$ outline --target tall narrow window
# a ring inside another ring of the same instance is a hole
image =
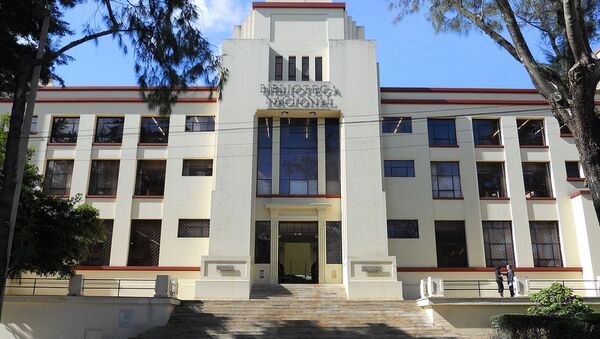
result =
[[[323,58],[321,57],[316,57],[315,60],[315,81],[323,81]]]
[[[79,125],[79,117],[54,117],[53,119],[50,139],[50,143],[60,143],[75,144],[77,141]]]
[[[32,118],[30,130],[30,134],[37,134],[37,128],[38,120],[38,116],[33,116]]]
[[[418,239],[419,235],[418,220],[387,220],[388,239]]]
[[[271,248],[271,226],[270,221],[257,221],[255,225],[255,264],[270,264]]]
[[[295,56],[291,56],[289,57],[288,66],[288,80],[291,81],[296,81],[297,68],[296,63],[296,58]]]
[[[178,238],[209,238],[210,223],[210,219],[180,219],[178,227]]]
[[[89,183],[88,194],[94,196],[116,196],[117,192],[117,187],[119,172],[119,160],[93,160],[91,166],[90,181]]]
[[[183,171],[182,176],[213,176],[213,159],[183,159]]]
[[[477,162],[477,169],[479,192],[481,198],[502,198],[506,197],[506,187],[504,169],[504,164],[499,162]]]
[[[98,117],[96,124],[96,130],[94,142],[102,144],[118,144],[122,143],[124,124],[124,117]]]
[[[340,138],[339,119],[335,118],[325,119],[326,147],[326,178],[327,182],[326,193],[329,195],[337,195],[341,194],[340,173]]]
[[[258,134],[257,157],[257,195],[268,195],[272,194],[272,148],[273,142],[272,138],[273,134],[273,118],[258,118]]]
[[[71,183],[73,168],[73,160],[48,160],[47,163],[44,181],[44,192],[51,195],[64,196],[68,196],[70,193]]]
[[[384,177],[415,177],[414,160],[384,160]]]
[[[552,197],[552,187],[549,168],[549,163],[537,162],[525,162],[522,164],[526,197],[529,198],[545,198]]]
[[[474,139],[475,146],[501,145],[501,141],[500,120],[496,119],[473,119],[472,123],[473,127]]]
[[[326,260],[327,264],[342,264],[342,233],[341,222],[330,222],[329,220],[326,224],[326,253],[327,251]]]
[[[456,146],[457,142],[455,124],[455,119],[428,119],[428,130],[429,142],[430,146]]]
[[[389,134],[412,133],[412,121],[411,117],[383,117],[382,120],[382,133]]]
[[[131,229],[128,262],[127,266],[158,266],[159,262],[161,231],[161,220],[132,220]]]
[[[317,119],[293,118],[295,119],[285,118],[281,119],[280,182],[280,194],[287,195],[314,195],[318,194],[318,154],[317,129]]]
[[[515,265],[514,256],[514,250],[512,232],[512,223],[509,221],[483,221],[483,228],[484,246],[486,262],[486,266],[489,267],[504,266],[508,264]]]
[[[583,177],[581,173],[580,166],[579,162],[575,161],[569,161],[565,163],[566,169],[567,179],[579,179],[583,178]]]
[[[144,144],[168,144],[169,126],[170,122],[168,117],[143,117],[142,119],[140,137],[139,143]]]
[[[282,81],[283,79],[283,57],[281,56],[276,56],[275,59],[275,81]]]
[[[135,196],[164,196],[164,190],[166,166],[166,161],[162,160],[139,160],[138,164],[135,191]]]
[[[436,247],[438,267],[468,267],[468,259],[466,241],[465,226],[464,221],[435,221],[435,229]]]
[[[560,244],[560,240],[558,226],[558,222],[554,221],[532,221],[530,224],[530,230],[534,263],[534,267],[562,267],[563,265]]]
[[[86,266],[110,266],[110,259],[112,239],[113,228],[114,220],[103,220],[103,224],[107,236],[105,240],[91,248],[88,257],[81,265]]]
[[[460,176],[459,163],[455,162],[431,162],[431,170],[433,194],[433,198],[462,198],[462,194]]]
[[[186,132],[215,132],[215,116],[187,116],[186,119],[186,129],[185,127]]]
[[[519,142],[521,146],[545,146],[545,135],[544,120],[540,119],[517,119],[517,123]]]
[[[302,57],[302,81],[307,81],[311,80],[309,78],[310,73],[309,72],[309,57]]]

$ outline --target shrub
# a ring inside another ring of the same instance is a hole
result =
[[[583,303],[583,298],[574,294],[573,290],[558,283],[553,283],[551,286],[531,295],[530,300],[534,302],[534,305],[528,308],[528,315],[534,315],[582,319],[592,313],[592,309]]]
[[[567,318],[544,316],[537,316],[516,314],[495,315],[490,318],[492,328],[495,330],[498,337],[503,339],[532,338],[564,339],[575,338],[579,339],[586,338],[590,338],[588,330],[584,322]]]

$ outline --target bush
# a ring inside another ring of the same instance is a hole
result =
[[[600,338],[600,314],[598,313],[593,313],[595,314],[590,314],[585,317],[584,321],[586,325],[586,329],[588,333],[588,337],[591,338]]]
[[[590,338],[588,330],[584,322],[567,318],[544,316],[538,316],[514,314],[507,314],[503,315],[497,315],[490,318],[491,324],[499,338],[505,339],[530,338],[566,339],[571,338]]]
[[[533,306],[529,307],[528,312],[529,315],[535,315],[581,319],[592,313],[592,309],[583,303],[583,298],[580,296],[574,295],[573,290],[558,283],[553,283],[551,286],[531,295],[530,300],[534,302]]]

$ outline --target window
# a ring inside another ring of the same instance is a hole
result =
[[[302,57],[302,81],[309,81],[309,57]]]
[[[572,136],[573,134],[569,127],[566,124],[562,123],[561,122],[560,129],[560,135],[563,136]]]
[[[107,237],[103,242],[97,244],[91,248],[87,259],[80,264],[86,266],[110,266],[110,259],[112,239],[113,228],[114,220],[103,220],[103,225],[105,229]]]
[[[88,190],[88,194],[92,196],[116,196],[119,172],[119,160],[92,160],[90,179]]]
[[[316,57],[315,60],[315,81],[323,81],[323,58],[321,57]]]
[[[412,133],[412,117],[383,117],[382,120],[382,133],[391,134],[408,133]]]
[[[438,267],[468,267],[468,259],[466,241],[465,226],[464,221],[435,221],[435,229],[436,247]]]
[[[46,170],[44,181],[44,192],[51,195],[64,196],[68,196],[70,192],[74,160],[48,160]]]
[[[318,194],[318,162],[317,119],[293,118],[295,119],[283,118],[280,123],[281,140],[280,157],[280,194],[289,195],[314,195]]]
[[[500,120],[496,119],[473,119],[472,123],[473,127],[474,138],[474,142],[476,146],[496,145],[501,145],[501,141]]]
[[[140,144],[168,144],[169,127],[169,118],[165,117],[143,117],[142,121],[140,137]]]
[[[124,117],[98,117],[96,125],[95,138],[93,142],[103,144],[118,144],[122,143],[124,124]]]
[[[164,194],[165,175],[166,167],[166,161],[162,160],[139,160],[138,163],[135,192],[135,196],[163,196]]]
[[[388,220],[387,225],[388,239],[418,239],[419,237],[418,220]]]
[[[215,132],[215,116],[186,116],[186,132]]]
[[[272,191],[272,146],[273,142],[272,138],[273,134],[273,122],[272,118],[259,118],[258,123],[258,134],[257,157],[257,195],[271,195]]]
[[[532,221],[530,224],[530,229],[534,262],[534,267],[563,267],[560,245],[560,240],[558,228],[558,222],[554,221]]]
[[[580,166],[579,162],[577,162],[569,161],[565,163],[566,167],[566,171],[567,177],[568,179],[583,178],[581,174]]]
[[[414,160],[384,160],[384,173],[385,177],[415,177],[415,173]]]
[[[483,228],[484,246],[486,262],[486,266],[489,267],[505,266],[508,264],[515,266],[514,255],[514,250],[512,232],[512,223],[509,221],[483,221]]]
[[[326,164],[326,193],[329,195],[337,195],[341,194],[340,171],[340,136],[339,119],[335,118],[325,119],[325,128]]]
[[[549,168],[549,163],[527,162],[523,162],[523,173],[526,197],[529,198],[552,197],[552,192]]]
[[[128,261],[127,266],[158,266],[159,262],[161,231],[161,220],[132,220],[131,229]]]
[[[38,116],[33,116],[32,118],[30,130],[30,134],[37,134],[37,130]]]
[[[517,123],[519,142],[521,146],[545,146],[544,133],[544,121],[540,119],[517,119]]]
[[[53,119],[50,139],[50,143],[60,143],[75,144],[77,141],[79,125],[79,117],[54,117]]]
[[[341,222],[332,222],[328,221],[326,224],[326,264],[342,264],[342,235]]]
[[[183,159],[183,171],[182,176],[212,176],[213,172],[213,160],[207,159]]]
[[[455,162],[432,162],[431,165],[432,185],[433,191],[433,198],[462,198],[461,184],[460,180],[459,163]]]
[[[209,238],[210,220],[206,219],[199,219],[195,220],[189,219],[180,219],[178,226],[178,238]]]
[[[257,221],[255,229],[255,264],[270,264],[271,248],[271,226],[270,221]]]
[[[429,142],[430,146],[456,146],[457,144],[455,125],[455,119],[428,119],[428,128]]]
[[[297,71],[296,64],[296,58],[295,56],[291,56],[289,57],[288,66],[288,80],[291,81],[296,81],[296,75]]]
[[[275,81],[282,81],[283,79],[283,57],[281,56],[276,56],[275,59]]]
[[[506,198],[506,188],[505,179],[504,164],[499,162],[477,162],[477,171],[479,190],[480,197],[487,198]]]

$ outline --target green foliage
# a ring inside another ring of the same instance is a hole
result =
[[[524,339],[535,338],[564,339],[575,338],[579,339],[586,338],[592,338],[589,333],[584,322],[574,320],[567,318],[513,314],[506,314],[502,315],[497,315],[490,318],[491,325],[500,339]]]
[[[583,298],[574,294],[572,289],[566,287],[559,283],[553,283],[551,286],[531,295],[530,300],[534,302],[533,306],[529,307],[528,312],[529,315],[536,315],[582,319],[587,315],[592,313],[592,309],[583,303]]]

